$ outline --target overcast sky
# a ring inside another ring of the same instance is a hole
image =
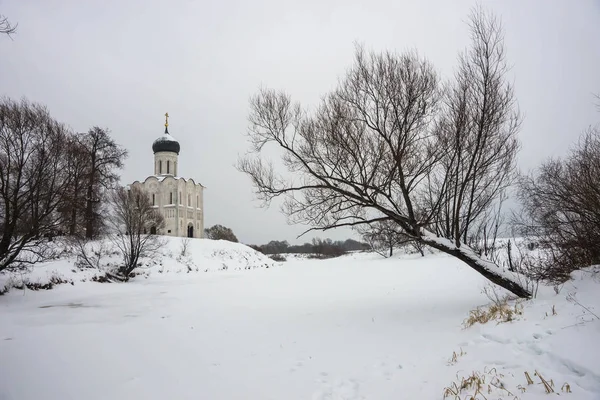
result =
[[[415,49],[432,60],[446,78],[452,72],[458,52],[469,43],[465,20],[475,1],[327,0],[251,0],[217,1],[175,0],[0,0],[0,12],[19,25],[13,40],[0,36],[0,94],[45,103],[56,118],[81,132],[95,125],[109,128],[114,138],[130,152],[122,176],[123,184],[142,179],[153,172],[152,142],[163,132],[164,113],[171,115],[169,131],[181,144],[179,175],[193,178],[205,185],[205,226],[218,223],[231,227],[243,243],[264,243],[273,239],[301,242],[316,235],[295,239],[306,227],[288,225],[276,207],[265,211],[254,199],[249,179],[234,168],[238,155],[246,151],[248,99],[262,85],[286,90],[296,99],[310,105],[333,86],[352,61],[355,40],[374,50],[402,50]],[[591,93],[600,92],[600,0],[540,1],[482,1],[502,18],[506,32],[506,44],[519,103],[525,117],[520,136],[523,145],[519,158],[521,168],[530,169],[548,157],[562,155],[585,128],[600,121]],[[338,239],[348,237],[349,230],[318,234]]]

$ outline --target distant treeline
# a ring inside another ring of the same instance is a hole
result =
[[[264,254],[269,254],[267,255],[286,253],[311,254],[317,254],[326,257],[336,257],[351,251],[358,251],[371,249],[368,244],[351,239],[343,241],[335,241],[328,239],[314,238],[311,243],[305,243],[301,245],[291,245],[286,241],[279,241],[275,240],[263,245],[248,245],[252,248]]]

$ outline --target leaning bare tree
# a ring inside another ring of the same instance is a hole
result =
[[[54,120],[44,106],[24,100],[19,101],[3,98],[0,103],[0,271],[8,267],[35,263],[44,260],[51,255],[47,246],[45,237],[55,235],[61,228],[62,219],[59,210],[63,202],[63,193],[69,182],[69,176],[65,168],[65,147],[69,133],[65,126]]]
[[[158,235],[148,234],[155,228],[157,232],[164,228],[164,218],[153,206],[148,194],[138,187],[125,188],[121,187],[112,191],[110,201],[112,208],[108,223],[112,231],[110,235],[111,240],[119,250],[123,262],[118,271],[120,279],[127,281],[132,271],[136,268],[141,257],[145,257],[154,253],[164,244]]]
[[[391,220],[410,238],[458,258],[488,279],[521,297],[531,296],[519,277],[495,264],[468,246],[469,237],[512,180],[518,146],[516,137],[519,120],[512,89],[506,78],[506,66],[500,22],[477,8],[470,18],[472,45],[460,58],[455,80],[443,86],[431,63],[414,53],[398,54],[390,53],[368,54],[358,47],[354,64],[332,92],[328,93],[313,113],[293,104],[286,93],[264,89],[251,99],[249,135],[255,155],[239,159],[238,169],[251,176],[258,197],[267,204],[276,197],[285,197],[283,209],[291,222],[305,223],[322,230],[343,226],[355,226]],[[281,168],[261,159],[261,152],[267,144],[274,144],[283,150],[282,164],[293,175],[289,179],[277,173]]]

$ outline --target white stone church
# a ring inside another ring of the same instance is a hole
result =
[[[137,186],[147,192],[153,204],[164,217],[165,221],[165,227],[157,232],[154,227],[152,233],[170,236],[201,238],[204,232],[203,203],[203,186],[192,179],[188,179],[178,176],[178,157],[180,150],[180,144],[168,131],[168,114],[167,112],[164,134],[153,142],[152,148],[154,155],[154,175],[149,176],[142,182],[136,181],[130,186]]]

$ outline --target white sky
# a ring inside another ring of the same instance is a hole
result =
[[[247,149],[246,139],[248,99],[261,85],[286,90],[296,99],[311,105],[333,86],[352,61],[355,40],[374,50],[405,50],[414,48],[432,60],[446,78],[452,71],[458,52],[469,43],[465,21],[475,1],[321,0],[192,1],[120,0],[0,0],[0,12],[19,25],[13,40],[0,36],[0,94],[45,103],[58,120],[68,123],[75,131],[85,131],[95,125],[109,128],[116,140],[130,151],[121,180],[125,183],[144,178],[153,172],[152,142],[163,132],[164,112],[170,112],[169,132],[181,142],[179,174],[200,181],[205,187],[205,226],[219,223],[232,228],[243,243],[264,243],[272,239],[302,242],[316,236],[344,239],[350,235],[349,230],[321,233],[295,239],[307,227],[289,226],[276,207],[265,211],[254,199],[249,179],[234,168],[237,157]],[[548,157],[562,155],[585,128],[600,121],[591,93],[600,93],[600,0],[482,1],[502,18],[506,32],[506,44],[519,103],[526,117],[521,132],[520,167],[530,169]]]

